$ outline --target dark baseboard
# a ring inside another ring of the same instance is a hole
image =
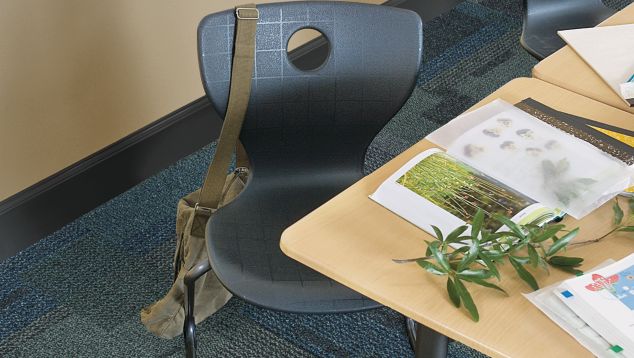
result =
[[[201,148],[218,137],[221,121],[207,98],[201,98],[141,129],[88,157],[16,194],[0,203],[0,260],[13,255],[83,214],[137,184],[185,156]]]
[[[217,138],[222,121],[205,97],[195,101],[86,158],[16,194],[0,202],[0,260],[10,257],[66,224],[165,168],[179,159],[192,153]],[[449,10],[462,0],[389,0],[384,4],[415,10],[425,22]],[[313,58],[319,57],[315,52],[326,51],[327,47],[317,39],[291,52],[289,56],[296,61],[305,62],[309,67]]]

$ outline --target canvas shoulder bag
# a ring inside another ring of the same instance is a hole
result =
[[[177,241],[173,262],[175,279],[167,294],[162,299],[141,310],[141,320],[148,330],[160,337],[172,338],[182,333],[185,314],[185,276],[190,269],[203,260],[208,260],[205,233],[207,221],[219,208],[233,200],[245,186],[248,175],[248,164],[246,154],[238,139],[245,116],[250,95],[254,61],[256,28],[258,13],[254,4],[236,6],[236,26],[230,88],[227,110],[213,160],[209,167],[202,187],[184,197],[178,202],[176,223]],[[199,323],[222,307],[231,297],[231,293],[221,284],[212,269],[195,282],[195,297],[194,312],[195,322]],[[227,175],[234,150],[236,154],[236,170]]]

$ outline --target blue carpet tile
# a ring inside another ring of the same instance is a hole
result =
[[[139,319],[139,310],[162,296],[171,284],[175,210],[178,199],[199,187],[215,146],[211,144],[79,218],[20,253],[0,263],[0,357],[178,357],[183,355],[182,337],[171,340],[158,339],[146,331]],[[366,171],[371,172],[511,79],[530,75],[530,70],[537,62],[518,45],[521,28],[521,0],[473,0],[462,3],[448,13],[424,25],[424,57],[416,88],[403,108],[374,140],[366,155]],[[259,308],[234,298],[217,313],[199,325],[199,354],[203,357],[254,357],[405,357],[413,355],[406,336],[403,316],[388,308],[348,314],[324,315],[305,315],[277,312]],[[450,357],[480,357],[484,355],[459,343],[450,343]],[[614,0],[608,4],[618,9],[631,2]]]

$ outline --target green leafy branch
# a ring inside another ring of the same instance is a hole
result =
[[[567,232],[564,225],[557,224],[541,227],[532,224],[520,225],[501,215],[494,215],[492,219],[506,226],[506,231],[492,232],[486,228],[484,212],[479,208],[473,219],[469,235],[464,233],[469,229],[466,225],[460,226],[445,236],[437,227],[432,226],[436,236],[435,241],[427,241],[426,257],[393,261],[399,263],[415,262],[428,272],[440,276],[447,276],[447,293],[454,306],[460,308],[462,304],[474,321],[479,321],[479,313],[465,282],[496,290],[503,294],[508,295],[505,290],[491,281],[494,277],[499,282],[501,278],[498,266],[507,260],[522,280],[535,290],[539,288],[537,281],[526,266],[547,270],[550,265],[574,273],[582,272],[575,268],[583,262],[583,258],[559,256],[555,255],[566,247],[578,233],[579,228]],[[449,250],[451,244],[460,244],[459,249]]]
[[[613,204],[612,208],[614,214],[613,225],[612,229],[605,234],[600,237],[595,239],[578,242],[572,245],[581,245],[599,242],[600,241],[616,232],[634,232],[634,197],[631,197],[628,199],[629,213],[626,217],[624,212],[620,205],[617,197],[616,197]]]

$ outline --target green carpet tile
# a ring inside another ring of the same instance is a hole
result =
[[[182,339],[164,340],[149,334],[139,320],[139,310],[163,295],[171,284],[171,262],[174,245],[174,219],[177,200],[200,185],[215,146],[209,145],[83,216],[20,253],[0,263],[0,357],[176,357],[184,355]],[[368,150],[366,168],[368,172],[378,167],[513,78],[530,75],[530,69],[536,62],[519,45],[521,26],[521,0],[474,0],[462,3],[450,12],[424,25],[424,61],[415,90],[403,108],[378,136]],[[403,316],[390,309],[384,308],[358,313],[327,315],[305,315],[276,312],[256,307],[238,299],[232,299],[227,305],[199,326],[199,352],[201,357],[252,356],[281,357],[404,357],[413,355],[405,334]],[[450,357],[477,357],[481,354],[459,343],[450,343]],[[621,8],[631,1],[610,1],[609,6]]]

